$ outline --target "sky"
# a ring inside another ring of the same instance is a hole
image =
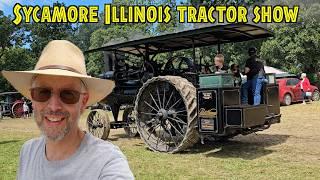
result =
[[[56,1],[62,2],[66,4],[66,6],[73,5],[98,5],[101,7],[98,9],[103,9],[103,5],[106,4],[111,3],[112,0],[0,0],[0,10],[4,11],[4,14],[7,15],[13,15],[13,6],[17,3],[19,3],[23,5],[37,5],[41,6],[44,5],[48,5],[52,6],[53,2],[57,2]]]

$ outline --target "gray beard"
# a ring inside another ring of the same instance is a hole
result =
[[[70,131],[70,127],[69,123],[66,125],[68,126],[63,129],[62,130],[59,134],[55,135],[55,136],[47,134],[46,131],[42,125],[37,127],[41,128],[40,129],[42,135],[46,137],[46,139],[52,141],[56,142],[62,140]]]
[[[40,112],[40,117],[35,116],[35,120],[40,130],[42,135],[46,137],[46,139],[52,141],[56,142],[61,140],[69,133],[71,128],[71,124],[69,120],[70,115],[67,113],[62,113],[65,115],[66,127],[60,130],[59,131],[57,134],[53,135],[47,132],[51,131],[51,128],[44,129],[46,128],[43,125],[44,118],[41,118],[46,114],[55,114],[55,112]],[[38,122],[37,120],[38,118],[43,119],[42,121]],[[61,112],[57,112],[57,114],[60,113],[61,115]],[[37,112],[34,113],[37,114]],[[52,130],[54,130],[53,128]]]

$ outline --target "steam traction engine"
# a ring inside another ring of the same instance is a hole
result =
[[[88,130],[100,138],[106,138],[110,129],[124,127],[129,136],[134,136],[138,133],[148,147],[155,151],[174,153],[190,147],[200,140],[204,143],[204,139],[214,139],[218,140],[225,139],[241,134],[248,134],[269,128],[272,124],[280,122],[280,104],[278,98],[278,87],[276,83],[274,74],[267,74],[268,83],[263,86],[261,105],[256,106],[250,105],[240,105],[240,88],[234,85],[233,74],[201,74],[202,60],[196,61],[195,48],[212,45],[217,45],[220,52],[220,44],[226,43],[247,41],[255,39],[271,37],[272,33],[260,27],[247,24],[231,24],[209,27],[169,34],[106,46],[87,52],[106,51],[109,58],[111,51],[113,59],[110,64],[110,70],[101,77],[115,80],[116,86],[112,94],[99,104],[91,111],[88,117]],[[177,51],[184,49],[193,49],[193,58],[181,57],[170,57],[162,66],[153,61],[154,57],[160,53]],[[127,64],[122,72],[118,66],[122,60],[116,60],[124,53],[143,58],[141,65],[134,66],[126,61],[122,64]],[[106,113],[112,111],[115,121],[110,123]]]

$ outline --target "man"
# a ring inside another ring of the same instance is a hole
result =
[[[30,180],[57,179],[61,180],[78,179],[134,179],[125,157],[117,147],[108,142],[103,141],[94,137],[90,134],[82,131],[78,125],[80,116],[84,111],[86,106],[94,103],[102,99],[112,91],[114,84],[112,81],[94,78],[87,75],[84,56],[80,49],[69,41],[61,40],[55,40],[50,42],[44,49],[33,71],[1,71],[4,76],[19,92],[32,101],[34,112],[35,120],[43,135],[42,137],[30,140],[24,144],[20,153],[20,163],[17,178],[19,180]]]
[[[250,96],[253,97],[253,105],[259,105],[261,101],[261,90],[263,83],[265,80],[265,75],[264,66],[262,62],[258,60],[256,53],[257,52],[256,48],[252,47],[250,47],[248,53],[250,57],[246,61],[245,69],[244,73],[247,77],[247,82],[243,84],[242,89],[242,99],[241,97],[242,104],[248,104],[248,92],[250,88],[251,90]]]

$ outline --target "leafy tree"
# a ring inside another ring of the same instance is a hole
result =
[[[74,40],[74,35],[77,29],[77,25],[70,23],[31,23],[26,25],[27,28],[26,28],[29,33],[28,36],[28,43],[30,43],[30,47],[35,57],[39,56],[42,50],[49,41],[59,39],[65,39],[69,40],[73,42]],[[53,5],[58,6],[64,6],[64,4],[63,3],[55,2],[57,3],[53,3]]]
[[[308,73],[312,81],[315,81],[315,76],[314,74],[320,70],[320,51],[319,53],[320,45],[320,13],[318,10],[320,7],[320,3],[313,3],[309,4],[307,3],[300,6],[300,9],[298,23],[290,24],[274,24],[270,27],[275,34],[275,38],[272,39],[263,43],[261,50],[261,54],[266,61],[270,64],[296,74],[299,73],[304,72]]]
[[[3,12],[3,11],[0,10],[0,57],[3,56],[4,53],[6,48],[9,48],[13,46],[20,46],[24,43],[25,39],[25,36],[24,29],[21,24],[20,26],[15,26],[15,25],[11,23],[12,19],[11,16],[5,16]]]
[[[11,16],[5,16],[0,9],[0,70],[22,70],[30,67],[30,62],[32,65],[32,60],[28,54],[27,50],[22,48],[26,40],[24,25],[16,26],[11,23],[12,19]],[[0,75],[0,92],[4,91],[13,90],[13,89],[4,78]]]
[[[100,27],[91,34],[90,43],[90,49],[101,47],[107,44],[109,45],[115,43],[123,42],[131,40],[138,39],[145,37],[149,37],[153,33],[154,27],[151,23],[138,23],[132,24],[116,23],[118,24],[113,24],[105,26]],[[89,54],[87,59],[88,74],[96,76],[102,72],[103,66],[103,53],[99,52]],[[128,5],[141,4],[146,5],[151,4],[151,1],[131,0],[114,0],[112,5]]]
[[[35,59],[31,57],[31,53],[30,50],[23,48],[17,47],[13,47],[9,49],[6,49],[4,54],[3,55],[0,59],[0,64],[1,70],[10,70],[8,71],[16,70],[14,71],[23,70],[29,70],[33,69],[35,63]],[[14,90],[12,86],[2,77],[0,79],[0,92]]]
[[[111,26],[109,26],[106,30],[105,28],[101,28],[97,30],[91,35],[90,44],[91,44],[90,49],[101,47],[104,45],[108,44],[108,45],[116,43],[123,42],[149,36],[148,28],[149,24],[133,24],[135,25],[130,24],[120,25],[115,24]],[[99,74],[100,74],[103,68],[103,54],[98,52],[97,53],[93,53],[88,55],[88,59],[87,63],[88,71],[89,74],[97,76]]]

